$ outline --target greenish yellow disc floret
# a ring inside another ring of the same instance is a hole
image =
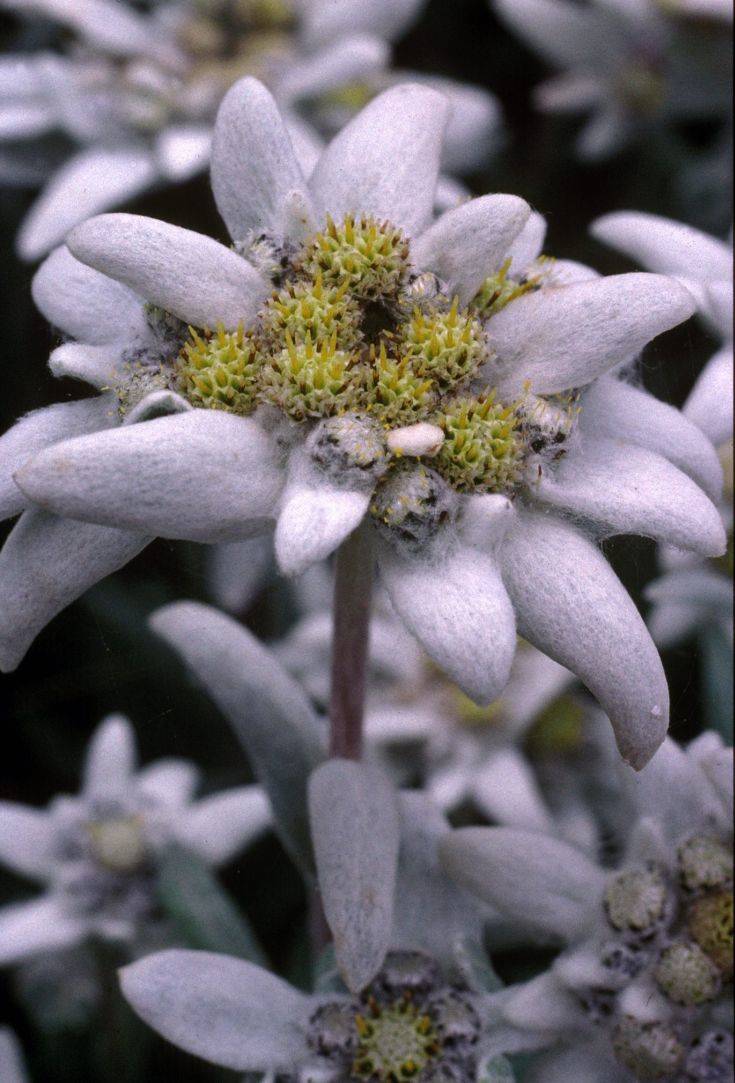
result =
[[[443,389],[454,387],[475,373],[484,359],[484,348],[482,330],[479,320],[466,311],[460,311],[456,297],[450,309],[446,311],[422,312],[419,308],[415,309],[410,319],[402,326],[399,346],[402,356],[410,358],[417,372],[430,377]]]
[[[511,260],[507,259],[495,273],[487,277],[470,304],[470,308],[480,316],[487,319],[504,308],[512,301],[539,288],[539,276],[533,276],[516,279],[509,276]]]
[[[679,848],[678,859],[681,878],[686,887],[693,891],[708,888],[723,887],[733,878],[733,856],[731,850],[720,840],[711,836],[698,835],[690,838]]]
[[[239,21],[254,29],[264,30],[287,29],[293,22],[295,13],[292,0],[231,0],[234,12]]]
[[[319,95],[319,103],[326,106],[340,107],[347,110],[351,113],[360,111],[372,100],[376,92],[374,87],[368,82],[355,81],[328,91]]]
[[[177,374],[180,390],[196,405],[212,409],[224,409],[240,414],[250,413],[254,409],[258,370],[257,352],[253,343],[245,334],[241,326],[234,332],[225,331],[221,326],[214,334],[205,331],[202,335],[190,326],[189,338],[184,344],[180,354]]]
[[[733,973],[733,891],[718,891],[702,896],[693,903],[689,911],[687,921],[688,930],[692,937],[718,968],[723,975],[729,978]]]
[[[305,252],[302,264],[303,273],[315,277],[320,270],[326,283],[340,285],[346,282],[353,296],[360,298],[389,298],[397,293],[408,268],[408,244],[402,232],[386,222],[381,222],[370,216],[355,217],[349,214],[339,225],[329,216],[324,230],[313,237]]]
[[[534,287],[537,280],[517,282],[509,278],[509,261],[484,285],[469,309],[449,298],[435,274],[409,275],[409,245],[400,229],[372,217],[347,215],[340,223],[328,218],[325,228],[298,249],[266,234],[257,240],[270,250],[271,278],[281,285],[264,304],[253,326],[246,331],[198,331],[175,324],[161,326],[161,336],[174,345],[160,375],[198,407],[223,409],[246,416],[262,404],[274,405],[295,422],[351,416],[385,430],[426,422],[442,430],[445,442],[432,460],[431,489],[512,493],[520,482],[525,460],[541,423],[523,403],[503,404],[489,388],[477,395],[469,389],[487,357],[482,318]],[[415,521],[431,519],[434,505],[421,498]],[[321,442],[318,446],[326,461],[333,444]],[[563,442],[566,432],[554,430],[554,442]],[[394,460],[380,475],[398,470]],[[415,478],[408,488],[417,497]],[[382,503],[392,490],[383,488]]]
[[[410,358],[397,358],[387,353],[385,343],[381,343],[379,351],[372,350],[366,373],[366,409],[377,419],[388,426],[406,425],[425,417],[436,401],[436,394],[431,381],[417,373]]]
[[[608,882],[604,896],[605,907],[610,922],[616,929],[642,933],[650,930],[663,917],[667,896],[666,885],[660,871],[654,867],[630,869],[615,876]]]
[[[349,294],[347,284],[325,285],[320,271],[313,280],[306,279],[291,283],[272,297],[266,304],[261,317],[261,334],[264,346],[274,346],[280,350],[287,334],[297,343],[304,343],[308,335],[313,343],[320,343],[334,338],[341,350],[353,350],[359,343],[360,307]]]
[[[280,352],[264,357],[261,372],[261,398],[278,407],[295,421],[302,421],[311,418],[326,417],[341,413],[351,407],[359,393],[362,378],[362,372],[353,355],[338,348],[335,334],[331,339],[315,344],[307,333],[304,343],[296,343],[287,332],[285,346]]]
[[[684,1049],[672,1028],[661,1022],[643,1022],[630,1016],[624,1016],[616,1028],[613,1038],[613,1046],[617,1057],[631,1072],[640,1081],[666,1079],[679,1068],[684,1058]]]
[[[480,490],[490,492],[505,492],[511,490],[519,480],[522,457],[522,443],[517,429],[518,419],[513,405],[505,406],[497,402],[493,391],[480,396],[459,398],[450,403],[435,421],[445,432],[445,440],[434,462],[436,468],[454,488],[460,491]]]
[[[99,864],[110,871],[122,874],[133,873],[145,863],[147,856],[147,849],[142,818],[138,816],[120,816],[106,820],[90,822],[87,827],[92,855]]]
[[[434,1060],[442,1049],[431,1017],[418,1011],[409,998],[404,996],[390,1006],[382,1006],[372,1000],[369,1012],[356,1016],[355,1023],[358,1033],[358,1044],[352,1073],[359,1079],[385,1081],[389,1083],[402,1083],[413,1079]]]
[[[660,988],[673,1002],[687,1006],[699,1005],[713,999],[720,990],[720,976],[716,967],[706,954],[696,943],[681,941],[670,945],[663,952],[654,973],[655,980]]]

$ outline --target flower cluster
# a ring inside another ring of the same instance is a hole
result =
[[[603,278],[576,264],[538,259],[544,226],[516,196],[484,196],[431,221],[447,105],[435,91],[419,86],[397,87],[374,100],[327,148],[307,185],[273,100],[260,84],[246,79],[231,89],[219,113],[212,186],[235,243],[231,250],[201,235],[138,216],[103,216],[78,227],[36,276],[36,299],[53,320],[81,338],[55,352],[55,368],[116,391],[123,416],[111,412],[110,391],[63,416],[28,418],[5,438],[12,467],[29,460],[10,483],[12,511],[27,499],[62,518],[22,518],[3,552],[7,612],[23,608],[6,627],[5,666],[16,663],[34,630],[88,585],[139,550],[151,534],[213,542],[246,538],[276,520],[275,547],[281,570],[294,575],[332,552],[365,519],[374,525],[379,566],[393,606],[433,659],[475,700],[489,702],[507,681],[518,631],[587,682],[612,719],[623,755],[640,767],[666,733],[667,695],[660,662],[634,607],[578,521],[592,524],[597,537],[637,531],[708,556],[724,550],[723,524],[703,489],[718,494],[722,471],[709,442],[677,412],[606,372],[634,357],[649,338],[690,315],[693,305],[685,288],[664,276],[632,274]],[[53,600],[41,591],[37,614],[29,604],[30,530],[45,549],[52,531],[81,531],[96,558],[73,568]],[[406,139],[411,141],[421,173],[391,164]],[[606,664],[599,667],[598,637],[605,639]]]
[[[622,862],[617,869],[602,869],[564,843],[503,828],[468,828],[442,843],[445,866],[463,882],[504,911],[520,905],[523,892],[526,918],[541,931],[567,944],[547,973],[497,994],[505,1022],[526,1034],[526,1047],[555,1046],[554,1071],[587,1073],[586,1077],[639,1081],[657,1079],[675,1082],[730,1079],[733,1068],[733,1042],[727,1019],[732,973],[733,930],[732,799],[732,755],[713,734],[704,734],[684,752],[669,739],[637,780],[622,783],[632,823]],[[528,863],[509,878],[510,862]]]
[[[97,695],[121,654],[123,698],[146,716],[145,747],[181,730],[211,757],[211,786],[231,777],[233,748],[242,751],[244,785],[197,798],[198,768],[171,757],[138,767],[134,729],[124,715],[107,716],[90,739],[78,795],[53,797],[44,808],[0,799],[0,864],[11,876],[0,909],[0,960],[22,1012],[0,1020],[0,1083],[25,1083],[19,1038],[35,1074],[72,1030],[86,1048],[69,1062],[73,1077],[156,1079],[180,1050],[258,1083],[721,1083],[732,1080],[733,876],[732,671],[723,659],[732,642],[732,245],[667,217],[619,210],[593,222],[590,234],[644,269],[605,275],[564,255],[563,234],[547,244],[545,218],[515,194],[473,195],[451,175],[487,165],[498,115],[490,95],[428,72],[405,79],[390,67],[390,47],[416,19],[425,0],[3,0],[20,51],[0,64],[0,173],[27,180],[27,151],[41,150],[31,178],[52,177],[21,229],[19,255],[45,258],[32,278],[31,296],[55,337],[51,375],[86,385],[81,394],[22,416],[0,439],[0,520],[11,520],[0,549],[0,671],[16,671],[37,635],[63,610],[154,543],[175,571],[167,592],[125,573],[125,592],[101,586],[88,603],[126,637],[102,666],[69,667],[63,682],[18,700],[26,717],[93,668]],[[650,136],[632,165],[672,166],[684,145],[723,137],[719,55],[727,24],[721,0],[496,0],[490,5],[562,73],[537,91],[543,109],[592,109],[577,148],[589,159]],[[108,209],[160,185],[191,178],[207,164],[224,240],[211,237],[210,208],[164,204],[164,219]],[[696,358],[700,329],[675,330],[696,313],[721,345],[676,409],[644,388],[651,375],[664,387],[678,342]],[[533,158],[531,193],[545,205],[565,160],[553,126],[506,164]],[[701,645],[701,690],[666,652],[695,631]],[[452,27],[451,5],[436,5],[397,53],[422,52],[425,27]],[[221,745],[211,708],[232,728]],[[663,575],[640,582],[654,555]],[[22,738],[39,745],[35,717]],[[682,117],[716,124],[672,128]],[[15,876],[37,882],[29,899]]]

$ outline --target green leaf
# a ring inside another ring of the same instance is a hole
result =
[[[261,965],[266,964],[265,955],[245,916],[241,914],[207,866],[200,858],[181,847],[174,844],[167,851],[159,871],[157,887],[159,900],[178,937],[187,947],[233,955]]]

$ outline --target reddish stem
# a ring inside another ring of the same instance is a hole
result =
[[[370,625],[373,567],[372,544],[369,525],[362,524],[344,541],[337,553],[334,586],[330,711],[330,756],[359,760],[362,752],[362,733]]]

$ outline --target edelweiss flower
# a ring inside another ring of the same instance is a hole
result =
[[[119,716],[110,716],[97,729],[87,753],[82,791],[78,797],[58,797],[44,811],[8,802],[0,803],[0,861],[15,871],[45,885],[45,892],[37,899],[0,908],[0,964],[13,964],[37,954],[79,944],[93,936],[134,944],[159,921],[156,910],[156,870],[166,845],[176,841],[213,866],[225,862],[268,825],[270,817],[267,801],[259,786],[245,786],[191,802],[198,776],[194,766],[182,760],[160,760],[136,772],[134,737],[129,721]]]
[[[699,25],[697,17],[732,19],[732,5],[726,0],[701,3],[682,0],[500,0],[491,0],[491,6],[511,29],[519,34],[544,60],[562,73],[537,87],[536,103],[541,110],[556,113],[592,113],[577,142],[579,156],[594,159],[610,155],[629,139],[675,121],[728,116],[730,50],[732,44],[726,26]]]
[[[415,793],[398,796],[375,769],[351,762],[330,759],[313,773],[309,786],[310,815],[321,899],[334,936],[334,954],[342,980],[335,972],[330,950],[314,995],[304,995],[264,969],[223,955],[177,951],[154,954],[121,971],[122,991],[139,1015],[172,1042],[206,1059],[239,1070],[273,1072],[292,1083],[379,1081],[504,1080],[511,1078],[508,1063],[496,1055],[498,1044],[489,991],[499,988],[481,947],[482,910],[438,868],[438,843],[450,829],[425,796]]]
[[[312,123],[330,124],[354,111],[397,78],[389,73],[389,41],[400,34],[416,16],[424,0],[373,0],[368,4],[336,0],[168,0],[143,13],[126,0],[3,0],[4,6],[23,15],[45,15],[73,33],[73,45],[62,53],[45,52],[4,57],[0,63],[0,141],[5,145],[4,182],[26,184],[49,148],[46,174],[52,177],[23,224],[18,241],[19,254],[26,259],[37,259],[63,240],[69,229],[91,215],[118,206],[154,186],[182,182],[204,169],[208,163],[214,118],[225,91],[242,75],[256,75],[270,86],[287,115],[298,158],[308,174],[322,145]],[[487,157],[499,120],[499,109],[488,92],[446,81],[453,100],[452,141],[446,167],[466,169]],[[66,136],[66,149],[60,150],[58,132]]]
[[[625,778],[632,828],[624,857],[616,871],[599,868],[579,851],[543,834],[499,828],[460,829],[440,844],[446,869],[503,913],[522,913],[537,926],[539,937],[561,940],[567,945],[547,973],[497,994],[497,1004],[505,1023],[516,1031],[515,1048],[554,1048],[531,1076],[534,1083],[559,1083],[575,1077],[588,1083],[630,1083],[654,1079],[674,1083],[730,1081],[733,1067],[731,1004],[733,907],[732,882],[732,754],[713,733],[705,733],[684,751],[668,739],[641,775]]]
[[[245,539],[276,519],[275,550],[281,570],[294,575],[331,554],[362,522],[375,543],[382,580],[396,611],[432,658],[476,701],[490,702],[508,680],[518,629],[524,637],[581,677],[611,717],[623,755],[640,767],[660,743],[667,726],[667,691],[659,659],[640,616],[594,544],[595,537],[635,531],[706,555],[724,551],[724,532],[716,510],[697,483],[718,495],[722,469],[708,440],[676,411],[604,373],[635,358],[648,340],[692,314],[693,303],[683,286],[663,276],[635,274],[601,278],[579,265],[537,261],[542,228],[521,199],[487,195],[431,221],[447,105],[439,93],[422,86],[395,87],[375,100],[329,144],[307,184],[293,155],[288,133],[267,90],[251,79],[231,89],[218,115],[212,167],[215,197],[235,243],[233,250],[187,230],[133,215],[104,215],[76,228],[68,240],[73,256],[164,310],[173,332],[157,362],[148,355],[146,377],[175,390],[195,409],[58,442],[40,452],[14,475],[26,496],[50,513],[128,532],[211,542]],[[10,537],[0,581],[14,624],[22,624],[24,591],[46,539],[38,536],[34,554]],[[70,553],[74,586],[64,585],[67,601],[82,578]],[[12,660],[14,629],[5,625]],[[86,312],[99,303],[90,291]]]

